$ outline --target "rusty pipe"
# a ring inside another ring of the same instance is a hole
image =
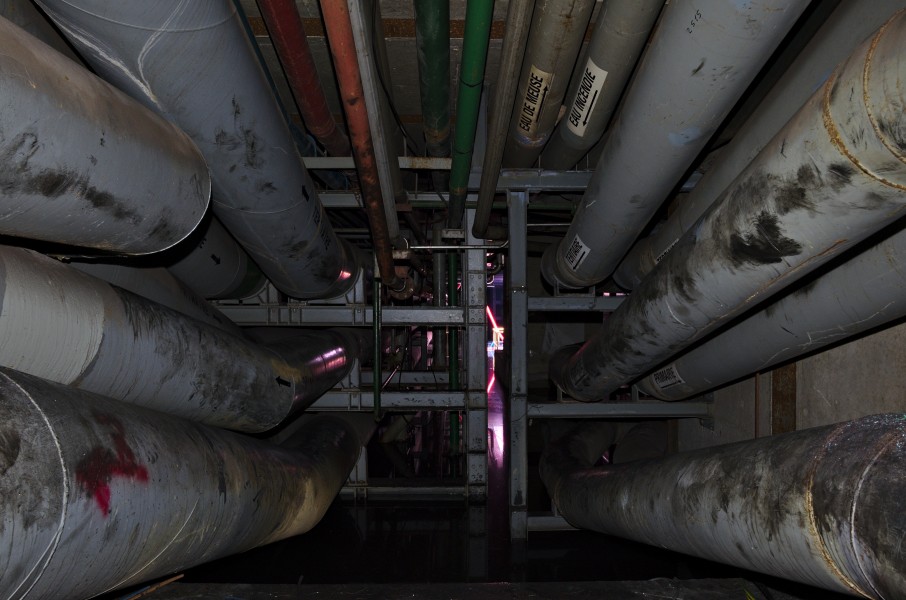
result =
[[[258,5],[281,63],[285,71],[290,88],[298,104],[302,118],[308,131],[322,144],[329,154],[336,156],[348,156],[351,152],[348,138],[337,126],[330,112],[300,16],[293,0],[258,0]]]
[[[345,2],[320,0],[328,41],[336,72],[343,106],[351,139],[353,155],[359,181],[359,185],[369,222],[380,275],[390,291],[399,293],[407,288],[407,281],[396,276],[392,255],[392,241],[389,234],[375,157],[374,145],[370,129],[348,6]]]
[[[889,414],[680,454],[665,458],[593,469],[569,449],[567,438],[546,448],[540,464],[542,478],[559,511],[572,525],[837,591],[872,598],[901,598],[906,582],[901,545],[906,518],[906,415]]]

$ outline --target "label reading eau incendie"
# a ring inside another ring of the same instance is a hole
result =
[[[579,88],[570,110],[567,126],[572,133],[580,137],[585,134],[593,109],[598,99],[608,73],[599,67],[589,58],[587,62],[581,79]]]

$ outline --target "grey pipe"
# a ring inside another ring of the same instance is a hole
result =
[[[267,284],[267,279],[245,250],[236,241],[216,218],[212,217],[207,223],[203,224],[205,228],[199,237],[195,247],[175,263],[167,265],[168,270],[201,297],[209,299],[227,299],[246,298],[259,294]]]
[[[177,128],[5,19],[0,18],[0,86],[3,90],[0,131],[0,234],[65,244],[120,254],[144,254],[165,250],[187,237],[203,218],[210,199],[210,180],[205,163],[194,143]]]
[[[603,6],[596,20],[594,31],[582,61],[583,69],[575,74],[566,98],[565,113],[544,150],[541,161],[542,167],[552,169],[570,169],[600,140],[648,39],[656,19],[664,5],[664,0],[608,0]]]
[[[541,270],[548,282],[574,288],[591,286],[609,277],[641,230],[646,225],[809,2],[802,0],[759,0],[751,2],[726,2],[722,0],[678,0],[665,7],[658,27],[613,125],[595,172],[565,238],[545,252]]]
[[[561,104],[595,4],[595,0],[548,0],[536,4],[523,60],[517,93],[510,123],[510,131],[503,154],[503,166],[514,168],[530,167],[539,156],[553,129],[560,113]]]
[[[31,0],[0,0],[0,15],[39,40],[78,64],[84,66],[80,59],[47,19],[37,10]]]
[[[306,299],[340,296],[351,288],[358,268],[348,245],[335,236],[318,199],[317,191],[296,150],[294,141],[231,0],[163,0],[150,3],[111,3],[104,0],[38,0],[39,4],[94,68],[106,79],[173,121],[194,139],[207,161],[213,177],[214,212],[277,288],[290,296]]]
[[[115,287],[47,257],[25,249],[0,247],[0,273],[2,277],[2,297],[0,301],[0,364],[54,381],[214,426],[252,432],[268,430],[314,401],[308,388],[321,385],[306,360],[313,353],[346,352],[335,347],[330,337],[309,340],[306,346],[292,352],[285,348],[272,349],[256,344]]]
[[[561,389],[579,399],[599,399],[654,368],[712,330],[899,218],[906,203],[906,164],[904,160],[906,101],[897,82],[906,78],[906,63],[898,59],[906,49],[906,22],[901,11],[847,60],[734,182],[705,215],[605,323],[597,335],[571,356],[562,350],[551,363],[552,373]]]
[[[895,12],[906,5],[903,0],[879,0],[872,2],[841,2],[741,127],[727,146],[721,150],[717,161],[709,167],[689,195],[678,204],[678,208],[649,236],[636,243],[614,272],[614,280],[625,289],[634,289],[645,275],[665,256],[684,233],[697,221],[720,194],[757,155],[825,80],[837,64],[843,61],[867,37],[871,35]]]
[[[561,445],[548,446],[542,457],[540,474],[560,513],[574,526],[622,537],[839,592],[877,599],[901,598],[906,585],[900,542],[906,526],[906,421],[901,414],[866,417],[859,420],[670,456],[660,459],[594,469],[578,463]]]
[[[4,522],[0,533],[0,597],[55,600],[86,598],[306,532],[321,519],[353,467],[365,439],[361,433],[367,425],[348,416],[321,416],[307,424],[283,447],[132,406],[6,369],[0,369],[0,505]]]
[[[664,400],[679,400],[720,386],[730,381],[773,366],[906,316],[906,231],[901,231],[771,305],[699,347],[683,355],[639,382],[640,390]]]

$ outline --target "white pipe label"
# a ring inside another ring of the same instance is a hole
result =
[[[577,270],[589,253],[590,249],[581,239],[577,234],[573,240],[566,254],[566,260],[573,271]]]
[[[675,385],[686,383],[681,377],[674,363],[670,365],[657,371],[652,374],[652,379],[659,389],[664,390]]]
[[[670,252],[676,245],[679,241],[679,238],[677,238],[666,248],[657,256],[656,256],[654,260],[655,264],[659,264]]]
[[[553,79],[553,74],[543,71],[532,65],[525,90],[519,115],[519,129],[528,137],[534,137],[538,128],[539,119]]]
[[[589,58],[587,62],[581,79],[579,88],[570,110],[567,126],[572,133],[580,137],[584,136],[594,107],[598,99],[608,73],[599,67]]]

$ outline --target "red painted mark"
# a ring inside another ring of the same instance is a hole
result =
[[[109,484],[113,477],[123,477],[144,483],[148,481],[148,473],[146,467],[137,463],[135,455],[125,439],[125,429],[121,422],[111,415],[95,412],[94,417],[97,423],[109,427],[115,451],[103,446],[96,446],[80,461],[76,468],[76,477],[81,489],[94,498],[103,515],[109,515],[111,495]]]

